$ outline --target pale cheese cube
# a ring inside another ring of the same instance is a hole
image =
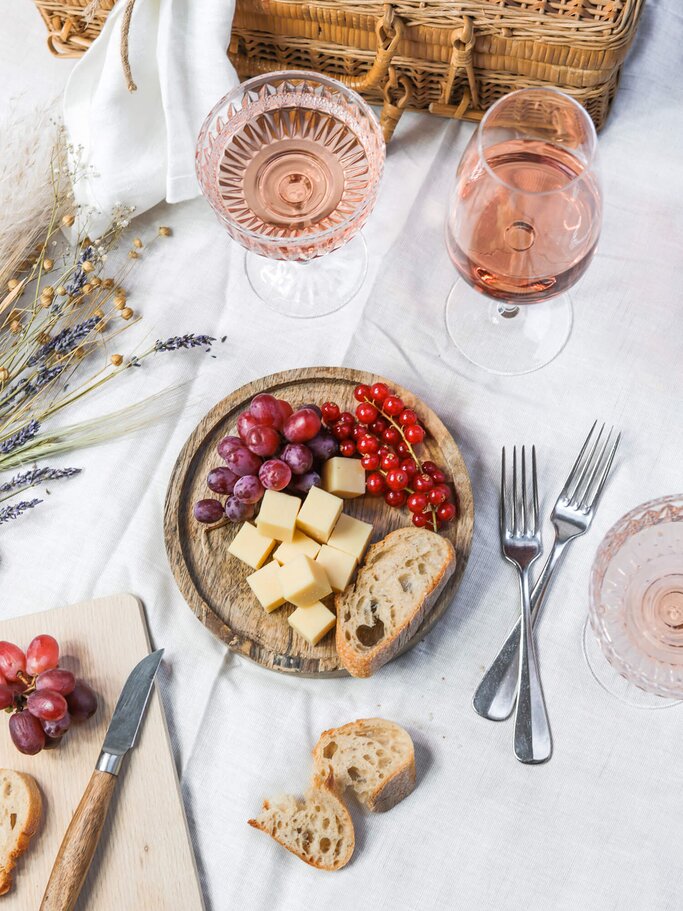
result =
[[[246,580],[261,605],[267,612],[271,612],[282,605],[285,601],[280,580],[280,565],[273,561],[268,563],[254,573],[248,576]]]
[[[343,509],[343,500],[317,487],[311,487],[296,519],[297,526],[303,531],[321,543],[327,543],[331,533]]]
[[[328,545],[323,544],[316,558],[316,562],[320,563],[324,568],[328,577],[330,584],[335,592],[343,592],[350,582],[357,565],[357,558],[350,554]]]
[[[327,543],[332,547],[339,549],[353,556],[360,562],[372,534],[373,526],[345,514],[339,517],[339,519]]]
[[[323,567],[305,554],[301,554],[280,568],[280,579],[284,596],[289,601],[295,602],[299,605],[311,604],[329,595],[332,591],[327,575]]]
[[[336,616],[325,605],[318,601],[310,606],[297,608],[288,618],[289,625],[310,644],[315,645],[321,640],[323,636],[335,626]]]
[[[279,564],[283,565],[289,562],[297,556],[303,553],[313,559],[318,555],[321,545],[297,529],[291,542],[282,542],[274,552],[273,557]]]
[[[298,514],[301,503],[299,498],[269,489],[265,491],[256,522],[258,529],[261,534],[279,541],[291,542],[293,538]]]
[[[366,477],[365,471],[359,459],[339,457],[334,457],[324,464],[322,474],[322,486],[326,491],[343,498],[354,498],[364,494]]]
[[[244,522],[228,549],[229,553],[241,560],[257,571],[264,563],[275,545],[275,540],[260,533],[255,526],[248,522]]]

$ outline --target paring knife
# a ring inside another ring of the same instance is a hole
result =
[[[164,649],[159,649],[141,660],[131,672],[120,694],[96,767],[64,836],[41,903],[40,911],[72,911],[77,901],[97,846],[125,755],[134,746]]]

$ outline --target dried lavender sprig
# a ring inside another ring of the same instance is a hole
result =
[[[45,360],[51,353],[66,354],[73,350],[99,325],[101,317],[93,316],[81,323],[64,329],[48,342],[41,346],[28,361],[28,366],[32,366]]]
[[[18,518],[21,514],[43,502],[41,499],[34,499],[30,501],[23,501],[0,509],[0,524]]]
[[[23,393],[27,396],[34,395],[59,376],[64,369],[64,365],[57,365],[51,368],[41,366],[33,381],[28,383],[23,389]]]
[[[186,335],[168,338],[164,341],[160,340],[156,341],[154,348],[155,352],[172,351],[182,349],[188,349],[200,347],[205,347],[209,350],[215,338],[205,335],[195,335],[193,332]]]
[[[82,268],[82,264],[86,261],[90,259],[93,253],[92,247],[88,245],[82,252],[78,260],[77,266],[73,276],[66,286],[67,293],[71,295],[76,294],[83,286],[86,283],[87,275]]]
[[[11,452],[15,449],[22,447],[35,436],[40,428],[40,423],[34,419],[27,424],[0,444],[0,454],[6,454]]]
[[[56,469],[47,467],[37,468],[37,467],[16,475],[8,481],[0,484],[0,493],[6,493],[34,486],[41,483],[71,477],[81,472],[81,468],[74,468]]]

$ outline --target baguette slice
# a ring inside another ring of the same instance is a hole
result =
[[[12,885],[12,871],[18,859],[28,848],[31,837],[35,834],[39,826],[42,810],[42,799],[36,781],[29,775],[6,769],[0,769],[0,895],[7,893]]]
[[[323,732],[313,751],[316,772],[321,776],[331,769],[338,789],[342,792],[347,788],[353,789],[359,801],[371,812],[386,812],[410,794],[414,788],[416,779],[413,741],[407,731],[394,722],[379,718],[358,719],[341,727]]]
[[[368,677],[393,658],[412,636],[435,603],[455,568],[455,550],[448,539],[425,529],[408,527],[391,532],[381,541],[371,546],[354,584],[335,597],[337,618],[336,649],[344,666],[354,677]]]
[[[315,777],[303,800],[287,795],[272,803],[264,801],[262,812],[255,818],[248,821],[250,825],[265,832],[306,863],[319,869],[333,871],[341,869],[351,859],[355,844],[355,834],[351,817],[345,805],[336,792],[333,776],[330,772],[326,778]]]

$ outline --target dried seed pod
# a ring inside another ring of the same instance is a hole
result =
[[[81,268],[85,273],[89,273],[94,270],[94,266],[92,262],[86,259],[82,264]]]
[[[41,332],[37,337],[37,342],[41,345],[45,345],[51,340],[51,336],[46,332]]]
[[[126,300],[125,296],[116,295],[113,300],[113,305],[115,309],[122,310],[126,305]]]
[[[141,239],[142,238],[136,237],[133,240],[133,244],[136,248],[140,249],[143,248],[143,243]]]
[[[0,383],[4,384],[9,380],[10,374],[6,367],[0,367]]]
[[[91,279],[89,284],[94,288],[100,287],[102,284],[102,280],[97,276],[93,276]]]
[[[10,279],[7,283],[7,287],[8,291],[12,291],[19,286],[20,283],[18,279],[12,278],[14,279]]]
[[[52,298],[55,293],[55,289],[51,286],[45,286],[41,292],[41,296],[49,297]]]
[[[139,258],[139,254],[134,250],[130,250],[128,253],[129,258],[133,259],[137,259]]]
[[[11,321],[9,326],[10,330],[14,335],[21,331],[22,325],[20,320],[16,319]]]
[[[129,307],[125,307],[120,313],[121,317],[125,320],[129,320],[134,314],[134,311]]]
[[[160,226],[157,233],[161,236],[167,237],[172,235],[172,231],[170,227],[166,226]]]
[[[75,217],[72,213],[67,213],[61,218],[62,225],[69,227],[73,225],[75,221]]]
[[[102,286],[107,289],[110,289],[114,287],[114,280],[111,278],[106,278],[102,280]]]
[[[123,356],[119,354],[113,354],[110,359],[113,366],[118,367],[123,363]]]
[[[88,294],[92,291],[93,287],[91,283],[87,282],[82,286],[81,291],[84,295]]]
[[[46,271],[50,271],[53,267],[54,266],[54,262],[52,259],[46,258],[43,261],[43,267]]]
[[[67,290],[64,285],[59,285],[56,290],[56,294],[60,296],[63,296],[67,294]]]

